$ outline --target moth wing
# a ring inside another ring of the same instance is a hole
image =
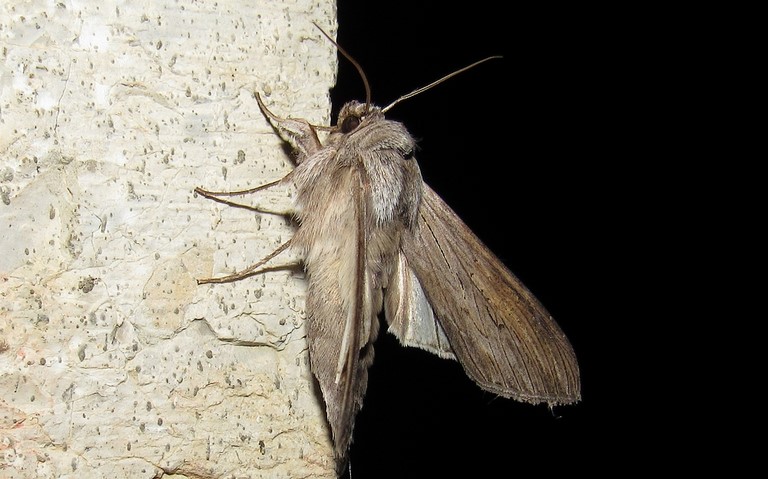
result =
[[[308,243],[305,259],[309,279],[306,303],[307,318],[306,324],[311,366],[321,390],[326,408],[326,416],[331,427],[338,468],[344,467],[352,435],[355,417],[362,405],[368,379],[368,370],[373,360],[373,343],[378,333],[376,290],[370,284],[368,244],[370,238],[365,229],[366,205],[362,190],[363,186],[358,169],[339,169],[338,175],[318,181],[327,181],[335,187],[331,190],[330,185],[320,184],[320,188],[332,191],[324,205],[313,217],[305,218],[294,238],[301,246],[307,228],[319,233],[316,240]]]
[[[561,329],[539,301],[489,250],[431,188],[424,184],[417,229],[404,233],[401,245],[402,251],[434,311],[455,355],[470,378],[483,388],[500,395],[531,403],[567,404],[580,400],[579,369],[573,349]]]
[[[409,264],[404,254],[400,251],[386,292],[385,301],[385,316],[389,324],[388,331],[396,336],[403,345],[420,348],[444,358],[456,359],[446,335],[437,319],[418,279]]]

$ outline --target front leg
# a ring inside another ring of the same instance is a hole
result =
[[[298,153],[295,163],[299,164],[322,148],[322,146],[316,132],[316,127],[303,119],[282,118],[275,115],[265,106],[258,92],[255,92],[254,95],[261,111],[267,117],[283,139],[291,145]]]

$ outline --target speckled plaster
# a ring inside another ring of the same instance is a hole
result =
[[[289,238],[294,230],[287,218],[228,207],[192,194],[196,185],[215,190],[240,190],[280,178],[292,168],[281,142],[259,111],[252,93],[260,90],[273,112],[328,124],[329,90],[335,80],[336,53],[311,22],[335,32],[335,4],[332,0],[231,2],[163,1],[10,1],[0,4],[0,477],[258,477],[280,478],[333,477],[333,459],[323,410],[309,370],[304,328],[304,283],[300,268],[284,268],[231,284],[198,286],[194,279],[230,273],[256,262]],[[277,212],[290,210],[292,190],[274,188],[243,200]],[[273,265],[296,265],[296,257],[287,252],[274,260]]]

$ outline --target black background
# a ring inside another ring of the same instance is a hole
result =
[[[620,406],[634,393],[621,386],[631,374],[624,365],[625,335],[622,273],[631,268],[632,249],[624,244],[632,207],[624,203],[629,187],[624,165],[636,162],[642,148],[629,139],[627,113],[639,101],[625,56],[634,54],[622,39],[622,16],[606,21],[589,10],[548,8],[528,9],[501,2],[339,2],[339,42],[362,66],[371,85],[373,102],[383,107],[400,96],[488,55],[504,55],[504,59],[485,63],[393,108],[387,117],[403,122],[419,143],[418,159],[424,179],[547,307],[571,341],[581,365],[583,402],[551,409],[500,398],[477,387],[455,362],[439,359],[423,351],[401,347],[391,334],[380,334],[363,409],[357,417],[351,454],[352,478],[391,477],[503,477],[610,472],[635,430],[635,409]],[[351,64],[341,58],[338,86],[332,92],[336,112],[345,101],[365,98],[361,79]]]

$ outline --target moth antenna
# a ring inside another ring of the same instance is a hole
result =
[[[369,109],[371,104],[371,90],[366,76],[360,64],[349,54],[332,38],[316,23],[312,22],[321,32],[337,49],[357,70],[363,81],[366,93],[366,113]]]
[[[501,56],[490,56],[455,71],[427,85],[419,88],[407,94],[400,97],[382,109],[382,113],[385,113],[400,102],[417,95],[455,76],[483,63],[493,59],[499,59],[504,58]]]

